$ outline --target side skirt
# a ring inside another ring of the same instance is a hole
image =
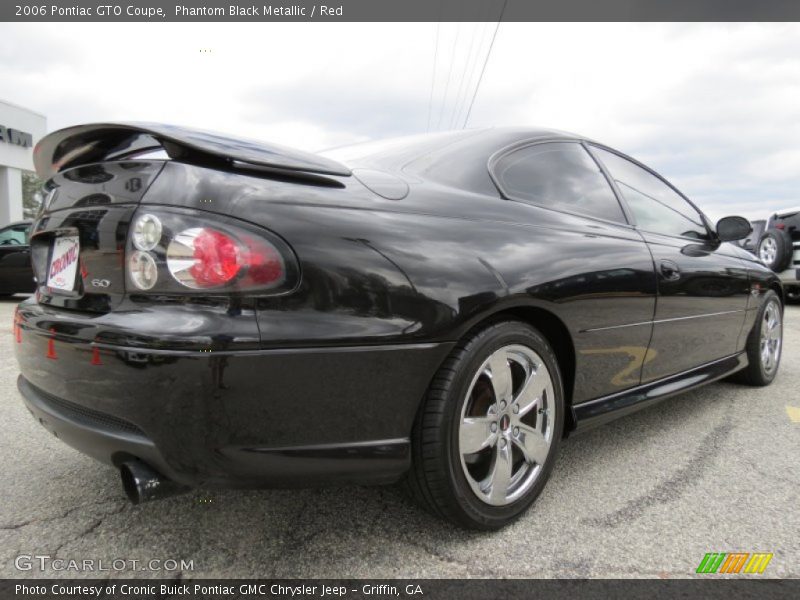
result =
[[[628,390],[579,404],[571,408],[575,425],[574,432],[582,432],[652,405],[670,397],[718,380],[734,373],[747,366],[748,362],[744,351],[681,373]]]
[[[410,442],[408,438],[333,444],[269,448],[265,447],[228,447],[219,449],[218,453],[225,459],[228,477],[233,472],[237,487],[271,487],[288,488],[331,485],[340,485],[345,483],[367,485],[393,483],[401,479],[410,467]],[[213,487],[219,483],[211,480],[206,483]],[[226,487],[231,485],[228,480],[221,484]]]

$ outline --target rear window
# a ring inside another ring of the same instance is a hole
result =
[[[500,158],[494,166],[494,174],[500,188],[508,198],[558,210],[625,223],[626,219],[619,203],[611,187],[598,165],[581,144],[570,142],[549,142],[528,146],[512,152]]]

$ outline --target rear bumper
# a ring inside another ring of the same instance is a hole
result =
[[[123,462],[132,457],[141,459],[166,476],[171,478],[176,477],[154,445],[137,427],[120,419],[85,409],[59,399],[37,388],[20,375],[17,384],[26,406],[37,421],[54,436],[70,446],[98,460],[118,467]]]
[[[782,282],[785,286],[796,286],[800,285],[800,266],[794,268],[788,269],[777,274]]]
[[[796,241],[793,244],[793,256],[787,269],[778,274],[783,284],[787,286],[800,286],[800,242]]]
[[[347,347],[204,351],[119,346],[91,341],[90,328],[102,328],[106,335],[114,326],[113,312],[94,318],[47,308],[30,301],[20,304],[19,335],[15,347],[21,371],[19,388],[30,411],[41,424],[70,446],[101,461],[116,465],[132,457],[143,460],[167,477],[187,486],[230,487],[288,487],[334,483],[389,483],[402,477],[410,462],[408,437],[420,401],[435,370],[450,350],[450,344],[426,344]]]

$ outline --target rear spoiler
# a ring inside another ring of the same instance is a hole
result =
[[[198,164],[242,163],[256,167],[264,167],[286,171],[298,171],[331,175],[347,176],[351,174],[349,169],[336,161],[313,154],[277,145],[232,137],[205,131],[157,123],[99,123],[75,126],[55,131],[41,139],[34,149],[34,161],[37,174],[45,180],[62,170],[80,165],[110,160],[120,160],[153,150],[164,150],[171,159]]]

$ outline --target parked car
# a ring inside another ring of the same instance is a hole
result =
[[[741,247],[755,254],[758,252],[758,244],[766,228],[767,221],[762,219],[751,221],[752,231],[745,239],[738,242]]]
[[[800,300],[800,207],[776,212],[767,220],[764,232],[760,236],[757,250],[757,254],[763,263],[779,275],[782,281],[789,299],[795,301]]]
[[[543,490],[564,436],[611,420],[684,391],[729,376],[756,387],[772,383],[781,358],[783,295],[779,277],[734,243],[751,233],[748,221],[728,216],[713,226],[698,208],[657,173],[614,149],[575,135],[541,129],[504,128],[440,133],[347,147],[321,155],[165,125],[101,124],[68,128],[48,135],[36,146],[36,168],[50,191],[31,239],[38,294],[20,305],[15,318],[15,348],[21,371],[18,387],[35,418],[62,441],[120,470],[124,489],[135,503],[194,487],[263,487],[404,481],[411,493],[434,513],[468,528],[498,529],[523,513]]]
[[[34,291],[36,286],[33,277],[28,239],[32,221],[19,221],[10,224],[0,229],[0,297],[8,296],[18,293],[30,293]]]

